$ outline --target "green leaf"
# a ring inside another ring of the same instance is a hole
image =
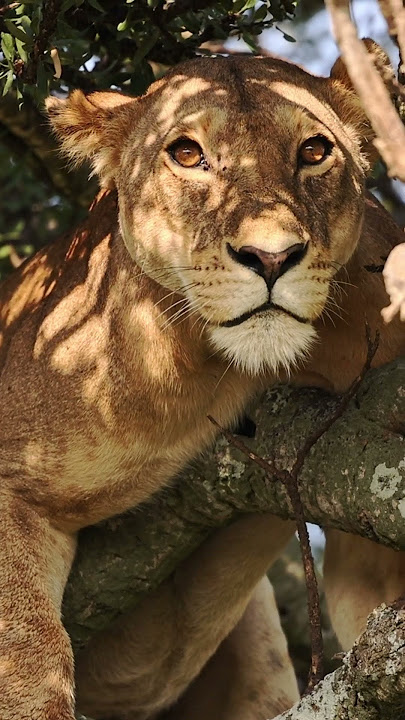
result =
[[[245,30],[242,34],[242,36],[243,40],[250,49],[254,52],[258,52],[258,47],[256,41],[256,40],[250,32],[246,31]]]
[[[49,93],[49,80],[50,78],[47,72],[43,63],[40,63],[38,67],[37,74],[37,83],[38,93],[41,98],[45,98]]]
[[[10,34],[2,32],[1,35],[1,48],[7,61],[12,64],[15,56],[15,46],[13,37]]]
[[[242,7],[243,8],[245,4],[245,0],[237,0],[233,3],[232,12],[235,14],[237,14],[242,11]]]
[[[296,39],[292,36],[288,34],[283,31],[282,30],[284,38],[284,39],[289,42],[295,43],[296,41]]]
[[[13,80],[14,75],[12,70],[9,70],[7,74],[7,78],[4,86],[3,89],[2,95],[5,96],[11,87]]]
[[[262,22],[266,17],[268,13],[268,9],[266,4],[262,4],[257,10],[254,15],[254,22]]]
[[[277,26],[275,26],[277,30],[283,34],[284,38],[286,41],[295,43],[296,41],[296,39],[290,35],[286,33],[283,29]]]
[[[28,36],[32,38],[33,32],[32,34],[31,23],[31,19],[26,15],[21,16],[21,17],[19,21],[21,26]]]
[[[242,8],[242,12],[243,12],[254,7],[256,3],[256,0],[246,0]]]
[[[105,10],[100,4],[98,1],[99,0],[87,0],[88,2],[92,7],[100,12],[104,13],[105,11]]]
[[[33,46],[32,39],[23,31],[21,27],[18,26],[13,22],[11,20],[5,19],[4,22],[7,28],[12,35],[20,40],[25,43],[29,47]]]
[[[155,79],[152,69],[150,65],[147,61],[143,60],[137,67],[131,75],[129,86],[130,93],[136,95],[141,95],[146,92],[149,86]]]
[[[75,0],[64,0],[61,7],[61,13],[65,13],[68,10],[73,6],[77,4],[76,3]]]
[[[155,28],[149,32],[147,36],[145,33],[141,40],[138,36],[136,39],[137,45],[137,50],[133,58],[133,63],[135,66],[140,63],[143,59],[154,46],[159,36],[159,28]]]
[[[28,55],[25,48],[25,43],[22,43],[17,37],[16,39],[16,45],[19,56],[20,56],[21,60],[26,63],[28,59]]]

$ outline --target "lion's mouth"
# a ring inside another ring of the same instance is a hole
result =
[[[288,315],[297,321],[304,324],[310,324],[310,320],[300,316],[293,312],[281,306],[271,302],[267,302],[262,305],[237,317],[219,324],[220,327],[234,327],[244,322],[255,315],[271,310],[276,310]]]

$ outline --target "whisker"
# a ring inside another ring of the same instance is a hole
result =
[[[190,333],[195,324],[201,319],[201,312],[204,308],[209,306],[210,301],[208,300],[201,304],[197,305],[195,300],[189,300],[189,305],[187,309],[190,312],[187,314],[192,314],[196,313],[197,317],[193,325],[190,329]],[[177,326],[187,318],[180,316],[175,318],[175,322],[171,325]]]
[[[335,329],[336,325],[336,324],[333,318],[326,308],[324,308],[323,313],[329,320],[332,324]]]
[[[348,311],[343,308],[338,304],[334,298],[328,297],[325,304],[331,311],[332,308],[336,308],[338,312],[347,315],[349,314]]]
[[[192,282],[187,285],[179,287],[178,289],[172,291],[159,300],[154,304],[154,307],[156,307],[165,300],[171,296],[175,294],[189,290],[196,286],[197,286],[197,282]],[[169,309],[174,306],[172,304],[168,309]]]
[[[187,298],[183,298],[178,301],[174,303],[167,308],[163,310],[156,316],[156,320],[157,320],[164,315],[170,310],[180,304],[185,305],[183,304],[187,303]],[[168,319],[169,320],[174,316],[170,315]],[[177,314],[177,310],[175,314]]]
[[[215,393],[219,386],[221,382],[224,378],[227,373],[233,364],[235,359],[231,358],[230,362],[229,362],[214,388],[214,393]]]
[[[336,327],[335,323],[332,317],[332,315],[333,315],[346,324],[348,324],[347,320],[341,316],[342,309],[335,303],[332,307],[330,303],[326,303],[323,311],[327,316],[332,323],[334,327]],[[338,312],[332,308],[336,307],[337,308],[339,312]]]
[[[196,301],[188,298],[184,298],[183,302],[187,303],[187,307],[181,308],[163,324],[161,329],[165,330],[169,327],[173,327],[181,322],[188,316],[192,313],[197,312],[205,306],[205,304],[196,306]]]
[[[207,318],[204,323],[200,331],[199,337],[201,340],[203,333],[204,333],[206,328],[209,323],[210,322],[208,318]]]
[[[188,303],[186,307],[182,307],[177,311],[162,324],[161,329],[163,331],[164,331],[170,327],[172,327],[176,321],[177,320],[181,317],[189,314],[190,309]],[[186,298],[184,302],[188,302]]]

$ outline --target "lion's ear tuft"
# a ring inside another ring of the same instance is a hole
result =
[[[120,110],[123,106],[136,101],[132,98],[116,92],[96,92],[86,96],[81,90],[74,90],[65,101],[54,97],[47,98],[46,108],[51,126],[57,138],[61,144],[62,151],[71,161],[73,165],[79,165],[87,160],[91,162],[94,172],[98,174],[103,185],[111,185],[114,165],[113,159],[122,142],[122,134],[119,130],[123,121]]]
[[[332,68],[330,77],[332,81],[333,95],[332,104],[340,117],[344,122],[353,127],[360,134],[362,150],[369,163],[373,164],[379,156],[373,142],[375,135],[369,120],[355,91],[343,59],[339,56]],[[393,82],[395,74],[387,54],[376,42],[369,38],[364,38],[363,42],[371,60],[381,76],[392,99],[394,99],[393,90]]]
[[[373,40],[365,37],[362,41],[373,63],[388,87],[395,76],[394,71],[387,53]],[[348,90],[353,90],[353,85],[342,57],[339,57],[334,64],[330,73],[331,78],[343,84]]]

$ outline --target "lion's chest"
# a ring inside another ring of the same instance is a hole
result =
[[[162,389],[159,397],[147,397],[141,393],[127,393],[120,403],[117,395],[108,410],[106,398],[105,413],[89,411],[86,405],[76,402],[74,416],[64,410],[60,415],[61,420],[56,420],[56,408],[51,414],[54,422],[48,422],[45,413],[40,420],[37,411],[36,426],[27,427],[19,447],[10,447],[9,457],[4,459],[9,469],[13,463],[13,485],[32,503],[42,509],[58,526],[74,530],[138,505],[171,480],[187,462],[208,446],[215,436],[215,429],[206,416],[211,413],[222,425],[229,425],[242,409],[249,391],[241,385],[230,382],[221,389],[200,377],[196,388],[191,384],[186,391],[169,394]]]

